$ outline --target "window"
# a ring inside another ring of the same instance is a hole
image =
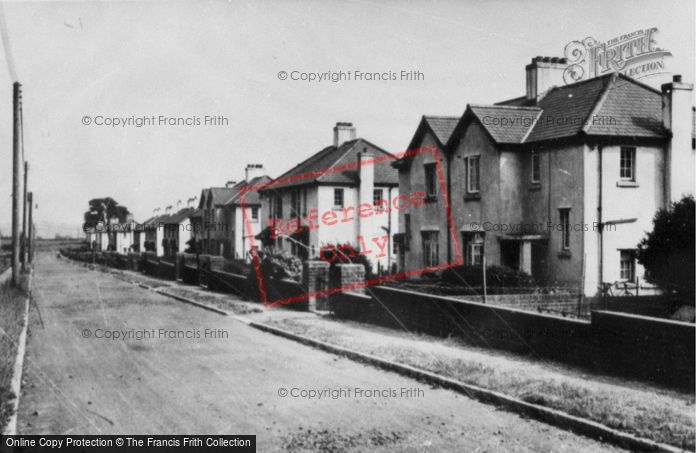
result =
[[[423,258],[424,266],[428,267],[437,265],[439,261],[439,250],[438,243],[439,231],[422,231],[423,249]]]
[[[634,250],[620,250],[620,280],[630,282],[635,282],[635,254]]]
[[[533,150],[531,156],[531,165],[532,169],[531,176],[531,182],[535,184],[540,183],[540,153]]]
[[[437,193],[437,187],[436,164],[434,163],[430,163],[424,165],[425,175],[425,185],[426,195],[429,197],[435,197]]]
[[[290,218],[295,218],[299,217],[302,212],[301,202],[302,202],[300,190],[298,189],[293,189],[291,193],[291,203],[292,209],[290,213]]]
[[[484,244],[484,233],[465,233],[463,239],[465,264],[472,266],[480,266],[483,264]]]
[[[405,229],[404,246],[405,251],[410,251],[411,239],[411,218],[410,214],[404,214],[405,225]]]
[[[382,209],[383,190],[381,189],[374,189],[373,194],[373,204],[376,210],[379,211]]]
[[[275,215],[273,216],[277,219],[282,219],[283,217],[283,200],[281,195],[277,194],[276,196],[275,194],[275,204],[274,209]]]
[[[562,233],[561,246],[561,250],[568,251],[570,248],[570,236],[571,232],[570,215],[570,209],[566,208],[566,209],[559,209],[560,223],[560,228]]]
[[[251,207],[251,218],[253,222],[257,222],[259,219],[259,208],[257,207]]]
[[[479,156],[470,156],[465,159],[466,166],[467,180],[467,194],[474,194],[480,192],[480,179]]]
[[[622,147],[620,153],[620,180],[633,181],[635,180],[635,168],[636,148],[632,147]]]
[[[340,208],[344,207],[344,189],[342,188],[335,188],[334,191],[334,207],[336,208]]]

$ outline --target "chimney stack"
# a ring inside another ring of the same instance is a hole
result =
[[[334,141],[333,146],[338,147],[348,141],[356,139],[356,130],[351,122],[337,122],[333,130],[334,132]]]
[[[537,56],[533,58],[530,64],[526,66],[526,99],[532,103],[538,102],[545,93],[551,88],[557,86],[561,86],[564,82],[564,72],[568,66],[566,58]]]
[[[264,166],[261,164],[247,164],[245,171],[245,181],[249,183],[253,179],[260,176],[264,176]]]
[[[167,207],[166,205],[165,211],[165,215],[170,215],[172,209],[172,205],[168,205]]]
[[[227,181],[225,185],[226,188],[232,188],[236,183],[236,181]]]
[[[176,204],[176,212],[179,212],[181,210],[182,200],[178,200]]]
[[[694,172],[690,170],[696,167],[692,143],[694,88],[693,84],[683,83],[681,75],[674,75],[672,82],[661,85],[662,97],[662,111],[663,125],[671,134],[668,146],[666,169],[667,191],[667,202],[677,201],[685,195],[695,195],[695,183]]]

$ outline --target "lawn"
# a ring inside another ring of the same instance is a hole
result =
[[[660,442],[692,450],[695,450],[695,396],[619,380],[583,374],[571,369],[557,369],[555,365],[543,364],[470,348],[453,339],[440,339],[420,337],[419,341],[406,334],[392,334],[380,329],[366,328],[361,324],[319,320],[286,318],[268,323],[315,339],[436,373],[470,384],[497,391],[526,401],[555,409],[600,423],[615,429]]]
[[[11,383],[17,350],[17,343],[23,326],[26,295],[23,291],[11,288],[8,282],[0,286],[0,433],[4,430],[11,414],[11,401],[15,396],[10,390]]]

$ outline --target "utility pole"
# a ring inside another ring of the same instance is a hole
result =
[[[27,238],[28,260],[29,264],[33,262],[34,233],[33,220],[33,193],[29,191],[28,196],[29,211],[28,216],[28,233]]]
[[[13,173],[12,212],[12,286],[19,287],[19,258],[20,246],[19,233],[20,223],[19,206],[20,184],[20,174],[21,170],[20,159],[20,122],[19,113],[21,98],[21,86],[19,82],[14,82],[13,87]]]
[[[28,253],[27,246],[27,216],[28,212],[27,205],[27,190],[28,168],[28,164],[26,160],[24,162],[24,175],[23,198],[23,207],[22,211],[23,218],[21,240],[21,259],[22,271],[26,273],[26,266]]]

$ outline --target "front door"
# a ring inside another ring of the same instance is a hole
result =
[[[509,241],[501,241],[501,262],[503,266],[508,267],[512,269],[519,270],[520,268],[520,244],[518,241]]]

